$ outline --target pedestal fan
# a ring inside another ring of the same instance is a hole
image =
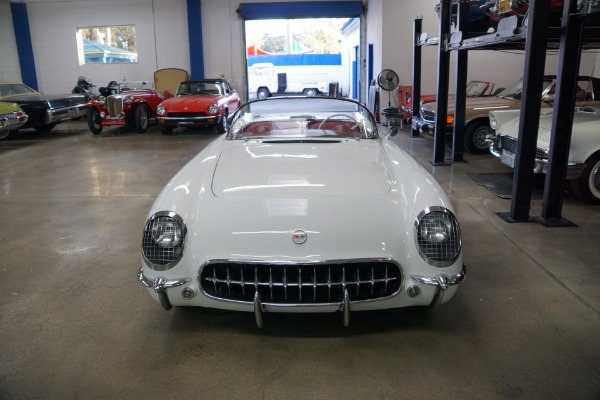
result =
[[[377,81],[378,84],[382,90],[388,91],[388,107],[391,107],[391,92],[396,89],[399,83],[399,78],[395,71],[388,69],[383,69],[378,76]]]

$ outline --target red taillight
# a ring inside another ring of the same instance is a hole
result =
[[[18,122],[23,122],[25,120],[24,113],[21,111],[17,112],[16,113],[18,119]]]

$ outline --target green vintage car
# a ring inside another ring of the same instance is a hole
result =
[[[28,116],[21,108],[18,104],[10,102],[4,102],[0,101],[0,140],[4,140],[10,137],[23,125],[28,121]]]

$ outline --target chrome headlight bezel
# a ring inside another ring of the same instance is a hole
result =
[[[157,271],[165,271],[174,267],[180,260],[184,253],[187,235],[187,228],[183,220],[178,214],[168,211],[161,211],[155,213],[149,217],[144,227],[141,250],[144,262],[150,268]],[[167,240],[172,240],[176,243],[170,245]]]
[[[104,106],[106,103],[106,97],[102,96],[99,96],[97,99],[98,104],[101,104],[99,105]]]
[[[462,243],[460,228],[457,218],[451,211],[444,207],[436,206],[432,206],[424,210],[420,213],[415,221],[414,230],[414,236],[415,244],[422,259],[432,266],[442,268],[453,265],[461,253]]]
[[[165,115],[166,113],[166,109],[164,105],[160,104],[159,104],[156,109],[157,115]]]
[[[129,104],[133,103],[133,97],[129,95],[125,96],[123,100],[125,104]]]
[[[218,105],[216,104],[211,104],[208,108],[209,113],[213,115],[217,114],[218,110]]]

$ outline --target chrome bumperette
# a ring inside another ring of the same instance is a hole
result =
[[[436,293],[431,304],[432,308],[442,303],[442,301],[446,290],[451,286],[459,284],[466,279],[467,273],[466,265],[463,265],[461,272],[456,275],[439,274],[434,276],[413,275],[410,277],[419,283],[436,287]]]
[[[166,289],[181,286],[185,284],[191,280],[191,278],[183,278],[168,280],[161,276],[151,279],[145,276],[142,267],[139,271],[137,276],[138,280],[143,286],[147,288],[151,288],[159,295],[159,299],[161,304],[166,311],[172,308],[165,291]]]

